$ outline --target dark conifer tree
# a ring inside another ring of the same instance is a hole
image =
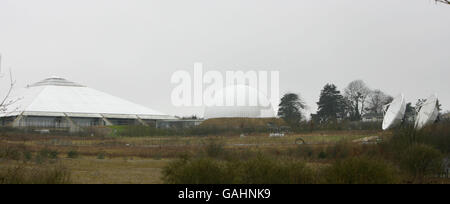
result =
[[[317,102],[318,107],[318,111],[317,114],[320,121],[321,122],[335,121],[338,118],[342,118],[346,115],[344,115],[345,111],[345,105],[344,98],[341,94],[340,92],[334,84],[327,84],[323,89],[321,92],[320,98],[318,104]]]
[[[291,93],[286,93],[281,99],[279,106],[278,116],[284,119],[286,123],[290,125],[292,127],[297,127],[300,123],[302,119],[302,110],[305,109],[306,105],[305,104],[297,94]]]

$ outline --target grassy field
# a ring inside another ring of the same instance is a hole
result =
[[[161,174],[162,168],[171,160],[163,159],[159,160],[136,158],[114,158],[100,159],[90,156],[84,156],[75,159],[61,158],[57,162],[45,165],[32,163],[23,164],[22,162],[12,161],[1,161],[0,171],[10,169],[19,166],[24,167],[31,170],[35,168],[48,168],[48,166],[56,165],[61,165],[68,169],[71,173],[71,182],[79,184],[158,184],[162,183],[161,178]]]
[[[219,136],[197,137],[193,136],[189,137],[176,136],[156,137],[108,137],[104,138],[90,137],[65,137],[38,135],[26,138],[10,136],[11,137],[0,137],[0,141],[9,143],[22,144],[28,146],[69,146],[84,147],[91,146],[110,147],[121,146],[144,147],[157,147],[196,146],[203,145],[207,141],[212,139],[217,140],[229,146],[242,145],[293,145],[298,138],[302,139],[308,144],[323,144],[334,143],[342,141],[351,141],[367,137],[380,136],[387,135],[385,133],[374,131],[324,131],[322,132],[317,132],[301,134],[291,134],[284,137],[271,137],[267,134],[262,134],[238,136]]]
[[[31,152],[33,159],[44,149],[51,150],[57,152],[59,158],[51,162],[60,164],[69,169],[71,173],[72,183],[91,183],[95,184],[104,183],[147,183],[154,184],[161,183],[161,169],[172,160],[183,154],[197,154],[202,151],[207,144],[212,141],[222,144],[228,149],[252,150],[279,149],[294,147],[296,139],[301,138],[308,144],[316,145],[334,143],[341,141],[350,141],[373,136],[380,136],[380,132],[360,131],[346,132],[318,132],[298,135],[288,135],[284,137],[275,138],[260,134],[244,136],[191,137],[108,137],[104,138],[88,137],[64,137],[40,135],[26,136],[6,136],[0,137],[0,144],[3,148],[12,147]],[[19,161],[1,159],[0,171],[20,165],[30,168],[41,165],[31,162],[24,163]],[[75,151],[80,155],[76,158],[67,158],[67,152]]]
[[[108,137],[104,138],[88,137],[66,137],[38,135],[26,137],[18,137],[14,136],[0,137],[0,145],[19,146],[34,152],[38,151],[45,148],[57,151],[61,154],[65,154],[70,151],[76,151],[85,156],[96,156],[101,153],[110,158],[123,157],[134,157],[158,159],[165,158],[175,158],[182,154],[199,152],[206,145],[212,141],[222,144],[227,148],[236,148],[241,149],[245,148],[260,149],[280,149],[298,146],[295,141],[300,138],[307,144],[312,145],[326,145],[333,144],[344,141],[348,142],[360,140],[363,138],[383,137],[385,133],[369,131],[336,131],[332,132],[318,132],[303,134],[288,135],[284,137],[270,137],[264,134],[260,134],[241,137],[239,136],[220,136],[198,137],[182,137],[178,136],[158,137]]]
[[[170,161],[165,159],[160,160],[136,158],[113,158],[100,160],[94,157],[83,157],[85,158],[73,159],[64,159],[60,161],[72,171],[72,178],[75,183],[88,184],[157,184],[161,183],[161,172],[163,167]]]
[[[163,183],[164,169],[172,163],[185,156],[192,158],[213,158],[219,161],[232,161],[238,159],[253,158],[261,153],[277,158],[290,158],[303,161],[309,167],[321,167],[331,165],[337,157],[354,157],[360,155],[370,155],[379,151],[377,145],[362,145],[370,140],[374,141],[379,138],[383,140],[392,136],[392,132],[370,131],[316,131],[310,133],[285,135],[285,137],[271,137],[267,134],[260,134],[228,136],[188,137],[176,136],[154,137],[87,137],[47,135],[9,134],[0,136],[0,181],[4,172],[14,172],[17,167],[32,175],[41,169],[49,169],[60,166],[70,172],[70,183],[91,184],[156,184]],[[301,138],[307,145],[295,144]],[[52,173],[40,172],[51,178]],[[448,183],[448,179],[438,181]]]

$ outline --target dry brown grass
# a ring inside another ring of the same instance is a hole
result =
[[[301,137],[306,141],[320,146],[324,143],[333,143],[344,140],[349,141],[354,139],[380,134],[372,132],[357,131],[355,132],[322,132],[291,135],[281,138],[269,138],[267,134],[257,134],[245,137],[233,136],[226,137],[222,136],[200,137],[176,137],[172,136],[162,137],[89,137],[65,136],[51,136],[30,134],[0,136],[0,148],[18,149],[21,153],[26,150],[33,153],[33,160],[42,149],[59,152],[59,162],[70,170],[73,183],[91,184],[112,183],[161,183],[161,170],[169,161],[182,155],[201,155],[210,140],[214,140],[224,144],[225,148],[237,153],[250,151],[257,152],[265,152],[276,154],[296,147],[295,142],[296,138]],[[80,157],[73,159],[67,159],[67,153],[71,151],[75,151]],[[14,166],[14,161],[4,161],[3,167]],[[34,162],[30,162],[25,165],[34,166]],[[104,155],[104,159],[98,159],[100,154]]]
[[[382,138],[391,137],[392,133],[388,132],[370,131],[318,131],[310,133],[295,134],[280,138],[271,138],[266,134],[258,134],[242,137],[238,136],[182,137],[169,136],[163,137],[88,137],[32,135],[23,135],[19,137],[7,136],[0,136],[0,150],[10,149],[9,158],[0,158],[2,162],[0,169],[17,166],[18,162],[13,150],[19,152],[19,159],[24,157],[24,152],[31,152],[34,158],[24,163],[28,168],[34,168],[36,157],[41,150],[55,151],[59,153],[57,161],[70,170],[72,183],[82,183],[93,184],[110,183],[114,184],[121,183],[161,183],[162,170],[170,161],[183,155],[200,158],[208,154],[205,150],[211,141],[223,144],[224,152],[216,158],[227,160],[251,158],[260,153],[271,155],[280,158],[288,157],[303,160],[314,169],[321,169],[328,166],[335,158],[358,156],[368,154],[377,154],[376,148],[372,149],[370,145],[361,145],[353,142],[361,138],[377,136]],[[309,144],[300,146],[295,144],[296,138],[301,138]],[[67,153],[74,151],[80,156],[69,160]],[[448,183],[450,179],[437,179],[431,183]],[[321,153],[327,156],[322,158]]]
[[[81,155],[88,156],[96,156],[100,153],[104,153],[107,158],[126,157],[157,158],[174,158],[184,154],[194,154],[202,150],[209,141],[213,140],[224,144],[228,149],[247,148],[277,149],[281,150],[287,148],[296,147],[295,142],[298,138],[302,138],[306,143],[314,145],[334,144],[338,142],[347,141],[352,141],[366,137],[377,136],[382,136],[381,132],[365,131],[323,131],[311,133],[289,135],[279,138],[271,138],[266,134],[259,134],[243,137],[235,136],[187,137],[174,136],[160,137],[134,137],[112,138],[84,137],[79,137],[36,136],[23,136],[25,140],[12,137],[0,137],[0,146],[18,147],[33,152],[37,152],[44,148],[57,151],[62,155],[74,150]]]
[[[162,168],[171,160],[160,160],[137,158],[114,158],[110,159],[108,158],[101,160],[94,157],[85,156],[77,159],[60,159],[57,164],[63,166],[71,173],[71,183],[80,184],[157,184],[162,183],[161,178],[161,174]],[[38,169],[43,168],[42,165],[31,163],[24,164],[16,161],[9,160],[7,161],[3,161],[0,167],[0,171],[5,171],[8,169],[12,169],[19,165],[26,169]],[[51,164],[46,164],[46,168]]]
[[[94,157],[86,157],[78,159],[66,159],[62,162],[72,171],[72,178],[74,183],[89,184],[155,184],[162,183],[161,178],[161,174],[162,168],[171,160],[160,160],[137,158],[127,157],[129,158],[116,158],[100,160]]]

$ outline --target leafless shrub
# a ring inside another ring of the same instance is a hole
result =
[[[17,166],[13,167],[0,171],[0,184],[71,184],[71,174],[69,170],[61,165],[47,166],[41,166],[32,168],[28,168],[22,165]]]

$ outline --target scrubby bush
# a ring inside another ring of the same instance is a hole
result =
[[[58,151],[45,148],[43,149],[41,149],[38,153],[38,157],[42,158],[43,160],[50,159],[58,159],[59,152]]]
[[[97,159],[101,160],[105,159],[106,155],[106,153],[104,152],[99,152],[97,155]]]
[[[43,149],[42,149],[38,152],[38,156],[39,156],[46,159],[49,158],[50,152],[50,150],[45,148]]]
[[[37,167],[30,169],[20,166],[10,168],[0,171],[0,184],[67,184],[71,183],[71,176],[70,171],[64,167],[58,165],[56,166],[51,166]]]
[[[173,162],[163,169],[163,179],[166,183],[173,184],[222,184],[231,183],[233,177],[232,172],[228,172],[226,167],[223,162],[208,158],[202,158],[198,159],[181,159]]]
[[[32,155],[31,151],[26,151],[26,149],[23,153],[23,160],[26,162],[31,161],[33,156]]]
[[[332,158],[339,159],[346,158],[352,155],[352,148],[351,144],[344,142],[338,142],[337,144],[330,146],[327,149],[327,155]]]
[[[59,154],[59,152],[55,150],[51,150],[49,153],[49,158],[52,159],[57,159]]]
[[[428,175],[438,174],[441,173],[442,168],[443,160],[442,154],[436,149],[430,146],[421,144],[417,144],[411,146],[405,150],[400,156],[400,160],[399,162],[402,169],[408,173],[413,177],[413,182],[423,182],[423,178]]]
[[[448,122],[443,122],[431,125],[430,125],[419,130],[416,130],[412,124],[394,130],[393,136],[380,147],[388,158],[398,163],[402,170],[404,172],[411,177],[411,182],[424,182],[424,178],[428,176],[438,175],[442,171],[443,154],[447,154],[450,153],[450,127]]]
[[[388,149],[396,154],[400,153],[405,149],[412,145],[417,144],[425,144],[433,147],[439,150],[443,153],[450,153],[450,122],[441,122],[441,123],[430,125],[420,130],[416,130],[413,125],[408,125],[395,129],[391,138],[384,144]]]
[[[259,151],[255,151],[247,148],[238,149],[234,148],[236,149],[230,150],[226,149],[225,152],[223,152],[221,157],[218,158],[223,160],[232,162],[233,161],[244,160],[248,160],[255,157],[256,156],[261,153]]]
[[[17,147],[5,145],[5,146],[0,147],[0,158],[12,160],[20,160],[21,158],[21,151]]]
[[[33,156],[31,151],[27,149],[24,145],[7,145],[3,146],[0,146],[0,158],[8,160],[12,160],[19,161],[27,162],[31,161]]]
[[[51,150],[50,150],[46,148],[45,148],[43,149],[42,149],[36,154],[35,161],[38,164],[42,164],[47,161],[48,161],[49,157],[50,159]]]
[[[78,151],[74,150],[70,150],[67,154],[67,158],[69,158],[74,159],[79,157],[79,155]]]
[[[337,161],[329,167],[324,170],[323,175],[326,182],[332,184],[391,184],[400,182],[397,170],[393,166],[382,160],[365,157],[356,157]]]
[[[217,158],[221,156],[225,156],[226,153],[225,144],[219,141],[212,139],[211,139],[206,142],[204,150],[206,155],[209,157]]]
[[[316,174],[302,162],[294,160],[278,159],[267,157],[261,155],[248,160],[243,160],[223,161],[210,158],[182,159],[173,162],[163,169],[163,179],[166,183],[179,184],[303,184],[316,183]]]
[[[418,132],[417,141],[419,143],[430,145],[439,150],[443,153],[450,153],[450,122],[446,121],[447,122],[443,122],[432,125],[429,126],[424,128]]]
[[[314,172],[309,168],[308,168],[304,162],[294,160],[280,159],[271,158],[264,156],[260,155],[255,158],[245,161],[230,164],[236,172],[237,176],[235,182],[241,184],[310,184],[316,182],[316,178]]]
[[[287,151],[287,155],[292,157],[299,158],[309,159],[313,158],[315,153],[313,148],[309,145],[299,145],[294,148],[289,148]]]
[[[403,126],[393,130],[393,134],[392,137],[382,144],[389,153],[396,155],[400,154],[403,150],[416,143],[417,141],[417,132],[414,127],[414,126],[410,125],[406,125],[408,126]]]
[[[321,159],[326,159],[327,157],[327,153],[326,152],[322,150],[318,155],[318,158]]]

